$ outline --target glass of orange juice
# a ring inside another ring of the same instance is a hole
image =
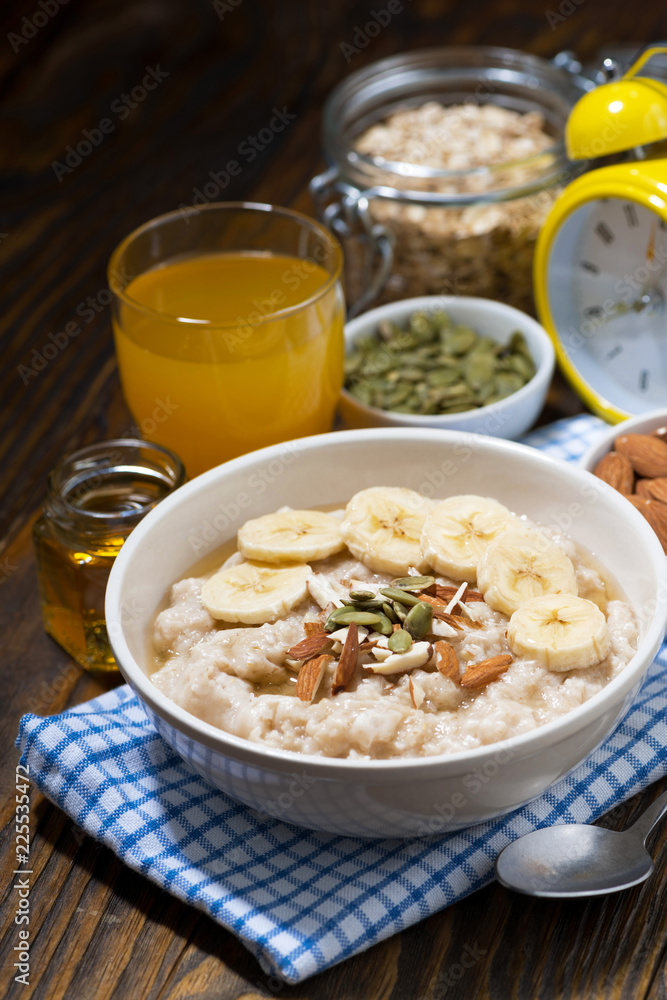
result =
[[[342,381],[344,305],[341,283],[342,251],[336,238],[317,222],[293,210],[254,203],[212,203],[202,207],[179,210],[154,219],[131,233],[115,250],[109,263],[109,281],[113,297],[113,323],[118,364],[124,396],[143,437],[174,450],[182,459],[190,477],[253,449],[330,429]]]

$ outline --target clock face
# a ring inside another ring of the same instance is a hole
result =
[[[667,404],[667,224],[658,213],[635,202],[608,197],[586,203],[568,217],[554,240],[549,263],[548,286],[552,316],[562,344],[573,365],[596,393],[618,408],[634,415]]]

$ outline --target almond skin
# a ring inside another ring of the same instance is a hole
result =
[[[634,469],[627,457],[617,452],[611,451],[603,457],[594,469],[594,474],[618,491],[625,494],[632,493],[634,482]]]
[[[503,654],[469,665],[460,681],[462,687],[474,690],[485,686],[504,674],[513,661],[513,657],[508,654]]]
[[[358,662],[359,645],[358,638],[358,626],[354,623],[349,625],[346,640],[337,665],[331,688],[332,696],[346,689],[355,674]]]
[[[302,701],[307,702],[312,702],[317,692],[327,666],[333,657],[327,654],[308,659],[300,669],[297,679],[296,688],[297,697]]]
[[[304,622],[304,627],[307,637],[317,634],[326,634],[324,631],[323,626],[321,622]]]
[[[667,426],[662,426],[652,431],[652,436],[656,437],[661,440],[667,441]]]
[[[647,499],[651,497],[651,484],[654,480],[646,479],[638,479],[635,484],[635,494],[640,497]]]
[[[648,506],[651,502],[650,498],[632,494],[624,494],[625,498],[638,510],[643,514],[644,514]]]
[[[453,646],[444,640],[440,640],[434,644],[437,661],[437,668],[442,675],[453,682],[458,683],[460,678],[460,671],[458,658]]]
[[[628,434],[619,436],[615,442],[615,450],[629,460],[634,470],[639,476],[653,478],[667,476],[667,443],[659,438],[651,435]]]
[[[444,585],[436,584],[432,587],[427,589],[426,593],[438,598],[446,604],[448,604],[458,591],[459,587],[450,585]],[[471,590],[468,586],[459,600],[464,603],[483,602],[485,598],[479,591]],[[420,599],[425,599],[422,592]]]
[[[637,486],[637,492],[642,496],[647,495],[651,498],[663,503],[667,503],[667,477],[661,477],[651,480],[641,480],[640,482],[647,485],[643,486],[640,494],[638,482]],[[646,494],[642,491],[646,489]]]
[[[646,509],[644,515],[655,532],[666,554],[667,554],[667,504],[656,500],[650,500]]]
[[[287,651],[287,655],[291,658],[296,660],[300,659],[305,660],[318,655],[330,649],[333,645],[333,640],[329,638],[328,634],[322,630],[309,635]]]

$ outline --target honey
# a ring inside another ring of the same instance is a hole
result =
[[[88,446],[62,459],[49,476],[43,511],[33,530],[43,620],[46,631],[86,670],[104,672],[117,670],[105,624],[104,601],[107,580],[116,555],[137,523],[162,499],[185,480],[185,471],[179,459],[165,448],[136,439],[117,439]]]

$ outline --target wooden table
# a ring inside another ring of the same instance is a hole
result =
[[[99,693],[102,685],[81,672],[42,631],[30,534],[49,470],[65,451],[127,430],[132,422],[120,395],[105,297],[105,264],[117,240],[139,223],[183,203],[232,157],[240,142],[263,127],[276,106],[297,116],[226,188],[224,198],[273,201],[311,211],[306,183],[321,165],[318,146],[321,104],[329,91],[345,74],[387,54],[438,43],[507,45],[549,56],[566,47],[591,60],[605,44],[667,37],[659,5],[591,0],[459,0],[404,0],[402,11],[347,64],[342,47],[369,18],[369,3],[264,3],[253,0],[42,0],[3,5],[0,74],[2,80],[0,262],[3,294],[1,420],[3,542],[0,551],[0,614],[2,621],[3,832],[0,979],[8,997],[91,1000],[254,998],[275,995],[255,960],[231,934],[126,868],[36,793],[32,799],[31,983],[13,983],[15,897],[13,891],[15,733],[22,712],[54,713]],[[642,888],[591,902],[531,902],[494,885],[351,960],[279,996],[323,1000],[407,1000],[411,998],[666,998],[666,943],[667,831],[656,841],[657,872]],[[83,331],[37,371],[48,338],[78,318]],[[111,114],[113,126],[78,164],[66,151]],[[551,418],[577,412],[580,403],[556,380],[545,415]],[[656,796],[657,786],[609,815],[604,823],[621,828]],[[465,947],[477,948],[477,962],[457,979]],[[131,95],[152,68],[156,86]]]

